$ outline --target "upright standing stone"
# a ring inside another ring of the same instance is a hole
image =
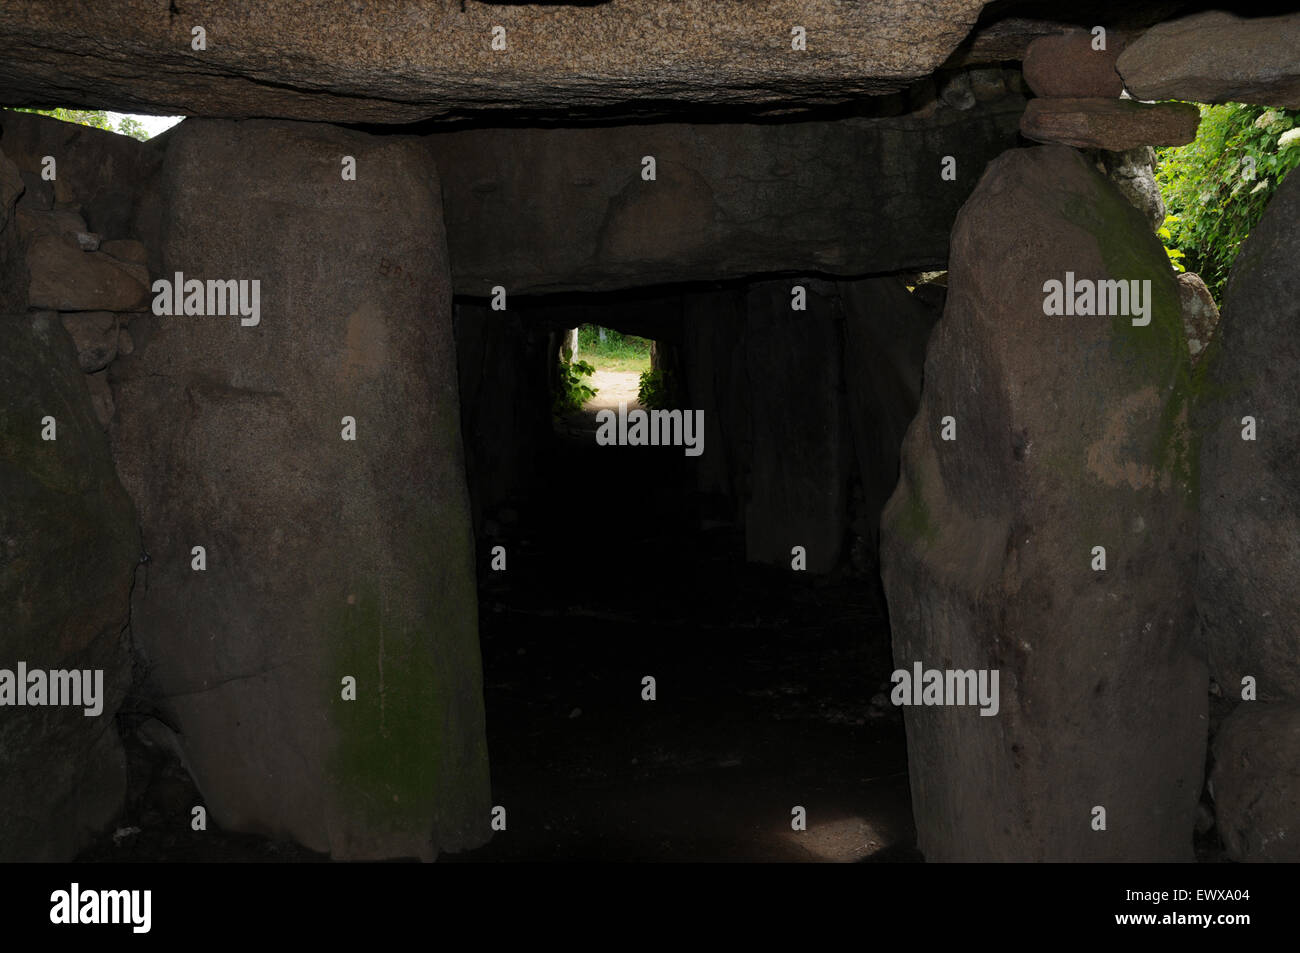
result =
[[[26,188],[24,180],[15,164],[5,153],[0,152],[0,311],[18,313],[26,310],[28,303],[27,294],[29,275],[25,259],[24,242],[16,225],[15,209]]]
[[[703,411],[705,452],[694,461],[699,490],[719,498],[735,501],[734,520],[743,525],[744,501],[748,495],[752,450],[750,384],[746,369],[745,338],[746,330],[745,289],[732,287],[708,290],[682,296],[682,356],[688,408]]]
[[[746,553],[748,560],[790,566],[792,547],[801,546],[806,551],[808,572],[826,572],[836,565],[847,530],[849,472],[852,466],[852,440],[843,398],[841,333],[834,318],[834,288],[806,280],[807,311],[792,311],[792,282],[764,282],[749,287],[745,341],[752,426],[751,486],[745,515]]]
[[[127,632],[131,583],[138,556],[138,533],[131,505],[116,476],[103,431],[95,419],[84,377],[69,337],[55,313],[39,312],[30,314],[0,314],[0,668],[15,674],[20,661],[30,670],[102,673],[102,691],[90,716],[85,705],[15,707],[11,697],[0,710],[0,861],[67,861],[120,812],[126,789],[126,762],[113,720],[132,678]],[[53,418],[51,440],[44,439],[46,417]]]
[[[1300,348],[1295,329],[1300,323],[1300,298],[1296,294],[1296,263],[1300,256],[1300,176],[1293,174],[1278,188],[1261,220],[1244,243],[1230,274],[1222,319],[1205,359],[1209,367],[1203,423],[1201,506],[1203,511],[1197,603],[1204,627],[1212,674],[1229,697],[1241,698],[1243,676],[1255,678],[1259,700],[1300,700],[1300,586],[1300,421]]]
[[[839,283],[844,313],[844,376],[857,463],[870,529],[867,538],[874,552],[878,547],[878,519],[898,480],[900,447],[919,403],[926,344],[939,313],[916,299],[899,279],[889,277]]]
[[[1214,741],[1215,766],[1212,783],[1217,829],[1230,858],[1237,861],[1300,862],[1300,702],[1244,702],[1220,725]]]
[[[189,120],[176,130],[163,175],[165,277],[260,280],[260,323],[244,327],[239,316],[147,316],[132,323],[135,352],[113,366],[119,398],[113,445],[124,481],[139,505],[149,563],[148,583],[135,588],[134,626],[154,683],[173,714],[211,819],[223,828],[285,835],[342,860],[433,855],[486,840],[489,805],[472,542],[463,465],[446,253],[437,170],[419,143],[308,124]],[[355,181],[341,178],[343,156],[356,158]],[[355,679],[355,702],[343,698],[346,678]],[[203,546],[206,569],[195,569],[197,546]]]
[[[993,162],[957,218],[945,315],[930,338],[921,404],[904,443],[901,480],[882,517],[882,565],[898,668],[998,670],[999,711],[984,717],[976,706],[910,707],[905,711],[913,803],[920,847],[929,860],[1191,860],[1193,825],[1204,765],[1206,689],[1205,666],[1189,651],[1195,559],[1193,467],[1185,423],[1192,383],[1177,290],[1166,256],[1141,213],[1072,148],[1048,147],[1010,151]],[[1149,281],[1150,324],[1135,327],[1130,316],[1050,316],[1044,313],[1045,282],[1070,278]],[[955,440],[943,440],[943,417],[953,417]],[[1094,569],[1097,546],[1105,547],[1105,570]]]
[[[476,527],[482,527],[482,515],[524,489],[535,476],[537,464],[553,435],[551,407],[547,399],[548,375],[556,371],[556,351],[547,345],[554,339],[545,325],[510,312],[495,312],[483,305],[457,304],[454,324],[460,386],[459,392],[468,482],[473,504]]]

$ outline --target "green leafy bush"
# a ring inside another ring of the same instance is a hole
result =
[[[122,135],[126,135],[139,141],[147,141],[151,136],[140,122],[129,116],[125,116],[118,122],[118,127],[116,131]]]
[[[1199,273],[1216,300],[1221,300],[1228,273],[1241,244],[1258,221],[1277,186],[1300,161],[1300,111],[1234,103],[1200,107],[1202,120],[1195,141],[1185,146],[1158,150],[1157,177],[1169,215],[1161,234],[1176,269],[1182,270],[1181,263]]]
[[[652,367],[640,373],[638,391],[638,401],[644,407],[650,409],[669,409],[672,401],[673,383],[661,369]]]
[[[553,403],[553,414],[562,415],[580,410],[585,403],[597,394],[597,390],[583,380],[595,373],[595,368],[583,360],[573,361],[565,359],[560,362],[559,384]],[[569,350],[565,348],[565,355],[569,355]]]
[[[1175,272],[1183,273],[1186,269],[1181,260],[1186,256],[1183,251],[1170,246],[1174,241],[1170,227],[1178,222],[1178,216],[1167,216],[1164,223],[1157,233],[1163,244],[1171,265]]]

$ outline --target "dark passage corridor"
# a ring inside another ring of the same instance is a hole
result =
[[[902,722],[895,708],[869,703],[889,683],[889,637],[882,607],[860,580],[814,578],[802,573],[745,564],[740,534],[707,516],[707,506],[693,490],[690,459],[674,447],[599,447],[591,437],[593,413],[570,417],[538,464],[536,493],[496,523],[500,537],[479,546],[480,626],[494,803],[507,809],[507,829],[486,846],[445,860],[811,860],[910,859],[912,835]],[[507,571],[492,572],[485,546],[506,546]],[[807,832],[792,831],[792,808],[807,811]],[[642,701],[645,676],[655,678],[656,701]]]

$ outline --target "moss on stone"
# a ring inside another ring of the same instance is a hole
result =
[[[933,523],[929,509],[924,497],[922,480],[918,475],[911,475],[907,485],[906,495],[891,528],[901,537],[910,543],[916,544],[921,543],[930,544],[938,537],[938,527]]]
[[[1186,502],[1193,505],[1198,495],[1200,434],[1192,427],[1192,414],[1205,389],[1207,361],[1194,366],[1190,359],[1177,284],[1156,239],[1146,235],[1137,213],[1117,191],[1099,180],[1095,195],[1077,197],[1065,203],[1065,219],[1089,232],[1097,243],[1106,273],[1113,279],[1151,281],[1150,324],[1135,327],[1129,314],[1111,317],[1112,354],[1136,367],[1144,378],[1166,395],[1150,446],[1150,461],[1158,476],[1168,474]],[[1148,240],[1134,242],[1135,233]]]
[[[433,799],[441,736],[431,654],[412,627],[386,613],[378,585],[371,583],[354,586],[353,602],[340,608],[328,636],[335,676],[327,682],[332,723],[338,735],[330,771],[343,804],[377,829],[394,830],[422,824],[432,831]],[[341,679],[349,674],[357,679],[357,700],[348,702],[341,698]]]
[[[487,751],[482,729],[481,663],[478,649],[472,547],[467,518],[438,520],[426,502],[423,513],[406,523],[399,582],[387,589],[374,581],[352,585],[352,602],[336,610],[328,630],[333,677],[327,681],[331,721],[336,737],[329,770],[342,806],[375,832],[431,833],[437,842],[445,831],[465,828],[470,813],[484,810],[488,789]],[[341,678],[347,674],[357,678],[357,700],[341,700]]]
[[[473,818],[481,817],[485,825],[490,785],[483,711],[483,692],[477,618],[477,587],[474,565],[474,542],[469,516],[467,494],[462,485],[455,490],[454,499],[442,501],[437,517],[423,524],[423,531],[410,537],[413,564],[421,567],[420,577],[430,596],[424,613],[434,652],[432,673],[434,697],[447,722],[439,725],[438,742],[441,754],[434,778],[436,827],[443,834],[463,828]],[[458,429],[459,421],[450,421]]]

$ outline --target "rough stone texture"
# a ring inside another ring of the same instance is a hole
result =
[[[971,32],[944,65],[948,68],[1024,60],[1030,45],[1040,37],[1058,36],[1064,31],[1075,29],[1089,31],[1098,24],[1105,27],[1108,46],[1113,45],[1120,50],[1152,27],[1196,10],[1225,6],[1222,0],[1144,0],[1140,4],[1127,0],[1072,0],[1068,5],[1055,0],[1007,0],[986,4]],[[1273,0],[1233,0],[1231,7],[1242,16],[1271,15],[1277,12],[1278,4]]]
[[[21,207],[21,202],[16,214],[17,225],[25,234],[32,235],[42,234],[75,236],[86,231],[88,227],[84,218],[79,211],[72,208],[54,208],[44,211],[34,211]]]
[[[134,240],[117,239],[103,242],[99,250],[113,257],[126,262],[132,262],[143,265],[148,265],[148,253],[142,243]]]
[[[101,370],[116,357],[118,348],[118,317],[110,312],[97,311],[93,312],[67,313],[62,316],[63,324],[71,336],[82,370],[91,373]]]
[[[1154,174],[1155,155],[1150,146],[1141,146],[1124,152],[1096,151],[1099,167],[1127,199],[1147,217],[1154,231],[1158,231],[1167,216],[1162,194]]]
[[[464,476],[450,302],[437,172],[417,143],[316,125],[198,120],[185,123],[170,143],[163,180],[167,209],[164,273],[261,281],[261,324],[244,328],[237,317],[139,317],[132,321],[135,351],[111,365],[118,396],[112,443],[123,481],[140,506],[144,544],[151,555],[149,587],[135,592],[133,629],[162,704],[170,710],[212,822],[225,829],[281,834],[340,859],[419,856],[476,845],[488,838],[489,805],[472,538]],[[354,182],[340,181],[338,156],[354,155],[364,173]],[[192,546],[206,547],[206,572],[191,569]],[[344,415],[356,419],[356,442],[340,440]],[[357,701],[341,700],[343,677],[356,678]]]
[[[134,238],[148,240],[138,221],[140,196],[149,191],[161,163],[162,151],[155,142],[143,143],[129,137],[39,115],[0,110],[0,145],[23,173],[39,177],[45,155],[56,159],[56,179],[51,183],[53,200],[60,205],[79,207],[90,230],[108,239]],[[51,101],[61,104],[67,102],[69,94],[64,92]]]
[[[8,227],[14,216],[14,211],[26,188],[25,181],[16,166],[8,156],[0,153],[0,188],[0,228]]]
[[[1123,0],[1074,0],[1067,6],[1047,0],[1036,4],[1031,1],[1012,4],[987,3],[975,28],[944,65],[950,67],[1023,61],[1031,44],[1041,37],[1053,37],[1070,30],[1088,30],[1097,25],[1105,25],[1107,32],[1107,43],[1123,44],[1154,24],[1186,9],[1186,0],[1145,0],[1141,5]]]
[[[1207,400],[1202,416],[1201,555],[1197,595],[1213,676],[1230,696],[1239,694],[1242,675],[1255,676],[1260,700],[1300,700],[1300,585],[1300,467],[1300,344],[1294,331],[1300,321],[1300,299],[1295,292],[1295,265],[1300,253],[1300,177],[1292,174],[1279,186],[1263,216],[1241,248],[1230,275],[1220,327],[1205,359],[1208,365]],[[1257,440],[1242,440],[1243,417],[1256,418]]]
[[[43,211],[50,211],[53,207],[53,189],[51,183],[42,179],[39,175],[33,172],[22,172],[21,177],[26,189],[19,203],[20,210]]]
[[[116,476],[105,436],[93,416],[83,374],[57,314],[0,315],[0,552],[0,667],[13,671],[21,660],[31,669],[103,669],[104,677],[103,711],[88,718],[81,707],[4,707],[0,716],[0,861],[66,861],[118,813],[125,793],[125,761],[113,721],[131,679],[125,632],[133,571],[138,557],[138,533],[131,505]],[[54,416],[57,440],[42,440],[42,417]]]
[[[85,375],[85,379],[95,417],[104,428],[108,429],[115,411],[115,405],[106,369]]]
[[[1215,333],[1220,319],[1220,314],[1211,294],[1199,275],[1192,273],[1182,273],[1177,276],[1183,320],[1189,351],[1194,364],[1199,363]]]
[[[1120,56],[1117,67],[1133,97],[1145,100],[1177,99],[1193,102],[1218,103],[1233,101],[1300,109],[1300,12],[1281,16],[1244,18],[1220,11],[1209,11],[1156,25],[1134,42]]]
[[[651,340],[649,349],[650,369],[659,379],[659,385],[665,400],[669,406],[680,407],[683,403],[682,399],[685,375],[684,360],[680,346],[663,340]]]
[[[462,429],[465,446],[466,468],[476,527],[481,525],[484,511],[502,503],[534,480],[537,458],[553,433],[549,397],[549,374],[557,359],[549,344],[552,338],[545,322],[511,312],[496,312],[482,305],[458,304],[455,308],[455,333]]]
[[[144,266],[122,261],[98,251],[83,251],[73,232],[62,235],[39,233],[32,237],[26,251],[30,279],[28,298],[30,307],[69,311],[109,310],[114,311],[144,310],[150,301],[148,272]]]
[[[1190,103],[1165,103],[1149,104],[1117,99],[1035,99],[1028,102],[1020,127],[1023,136],[1036,141],[1120,152],[1146,145],[1173,146],[1186,144],[1194,140],[1199,121],[1197,106]]]
[[[107,310],[126,311],[145,307],[149,298],[148,272],[144,265],[98,252],[98,237],[87,232],[86,220],[74,209],[62,208],[40,211],[18,208],[15,217],[18,232],[25,240],[25,257],[30,277],[27,296],[31,307],[61,310]]]
[[[442,174],[456,293],[486,296],[499,283],[512,293],[566,290],[591,291],[675,281],[707,280],[795,270],[858,274],[944,266],[952,220],[988,160],[1014,143],[1023,97],[1010,95],[966,111],[940,107],[930,115],[783,124],[665,125],[553,129],[486,129],[431,135],[428,139]],[[946,154],[957,158],[957,181],[940,180],[940,162]],[[656,181],[642,180],[642,156],[656,157]]]
[[[1123,83],[1115,67],[1122,41],[1108,35],[1105,50],[1093,50],[1093,38],[1087,30],[1070,32],[1036,38],[1029,44],[1024,56],[1023,69],[1025,81],[1036,96],[1056,98],[1118,98],[1123,91]]]
[[[834,285],[810,281],[752,284],[746,298],[745,354],[749,391],[749,414],[754,424],[751,435],[750,485],[745,514],[746,557],[749,561],[791,566],[793,546],[805,547],[808,572],[829,572],[839,560],[848,522],[848,489],[853,453],[846,407],[842,399],[841,346],[835,311]],[[791,311],[791,286],[800,283],[807,289],[807,311]]]
[[[752,455],[750,391],[744,343],[746,320],[746,295],[744,287],[729,287],[684,296],[682,306],[682,356],[684,385],[689,408],[703,410],[705,450],[696,463],[697,484],[702,492],[734,503],[730,518],[738,525],[744,524],[744,502],[749,494],[750,459]]]
[[[23,242],[16,224],[15,208],[24,194],[24,182],[17,167],[4,152],[0,150],[0,313],[20,313],[26,310],[27,304],[28,275]]]
[[[901,281],[892,277],[838,284],[844,313],[844,374],[855,449],[868,522],[866,538],[871,552],[877,552],[879,515],[898,482],[900,449],[907,429],[916,412],[920,396],[926,343],[940,313],[914,298]]]
[[[792,546],[805,546],[809,572],[820,573],[837,568],[850,527],[865,540],[870,572],[874,569],[879,512],[897,482],[899,445],[916,406],[926,336],[938,313],[914,299],[897,278],[832,283],[799,279],[686,293],[681,298],[681,346],[676,352],[686,405],[704,411],[706,453],[694,464],[699,489],[714,502],[710,510],[744,527],[749,560],[790,567]],[[791,288],[800,283],[808,290],[808,312],[791,312]],[[865,509],[851,509],[851,489],[859,484]],[[730,514],[716,505],[721,500],[735,505]]]
[[[567,329],[561,337],[561,341],[558,349],[560,357],[566,357],[571,360],[577,360],[579,353],[579,329],[575,327],[571,329]]]
[[[287,6],[220,0],[182,14],[149,0],[120,0],[110,6],[67,0],[10,0],[0,11],[0,87],[9,106],[63,102],[74,88],[82,106],[120,111],[233,117],[254,115],[342,122],[406,122],[478,109],[599,115],[660,113],[671,103],[786,105],[844,101],[899,89],[933,71],[964,40],[984,0],[879,0],[868,7],[829,0],[615,0],[597,5],[506,5],[457,0],[416,0],[398,5],[374,4],[356,10],[336,0],[307,0]],[[206,27],[207,50],[191,49],[191,29],[197,24]],[[807,50],[792,51],[792,26],[807,29]],[[506,50],[492,50],[492,27],[505,26]]]
[[[882,515],[881,556],[897,666],[999,670],[1000,712],[985,718],[973,707],[909,707],[905,712],[913,805],[920,848],[929,860],[1192,860],[1192,834],[1204,763],[1207,695],[1206,668],[1189,650],[1195,565],[1194,479],[1184,423],[1192,386],[1176,286],[1163,249],[1143,218],[1081,154],[1058,146],[1011,151],[992,163],[955,225],[946,311],[929,340],[921,405],[904,442],[900,483]],[[1133,328],[1129,317],[1048,317],[1043,312],[1043,283],[1068,271],[1080,278],[1150,280],[1154,302],[1150,326]],[[1106,546],[1107,570],[1093,572],[1091,549]],[[957,440],[940,440],[941,420],[956,417]],[[1090,829],[1095,805],[1107,809],[1107,831]]]
[[[965,110],[973,108],[977,101],[968,72],[959,72],[944,77],[938,88],[939,98],[950,107],[959,110]]]
[[[1009,91],[1015,91],[1015,87],[1008,84],[1009,77],[1005,70],[994,68],[984,68],[982,69],[972,69],[966,72],[971,91],[977,102],[983,102],[995,100],[1002,97]]]
[[[1230,858],[1237,861],[1300,862],[1300,703],[1243,702],[1221,726],[1213,746],[1215,761],[1212,784],[1219,833]]]

